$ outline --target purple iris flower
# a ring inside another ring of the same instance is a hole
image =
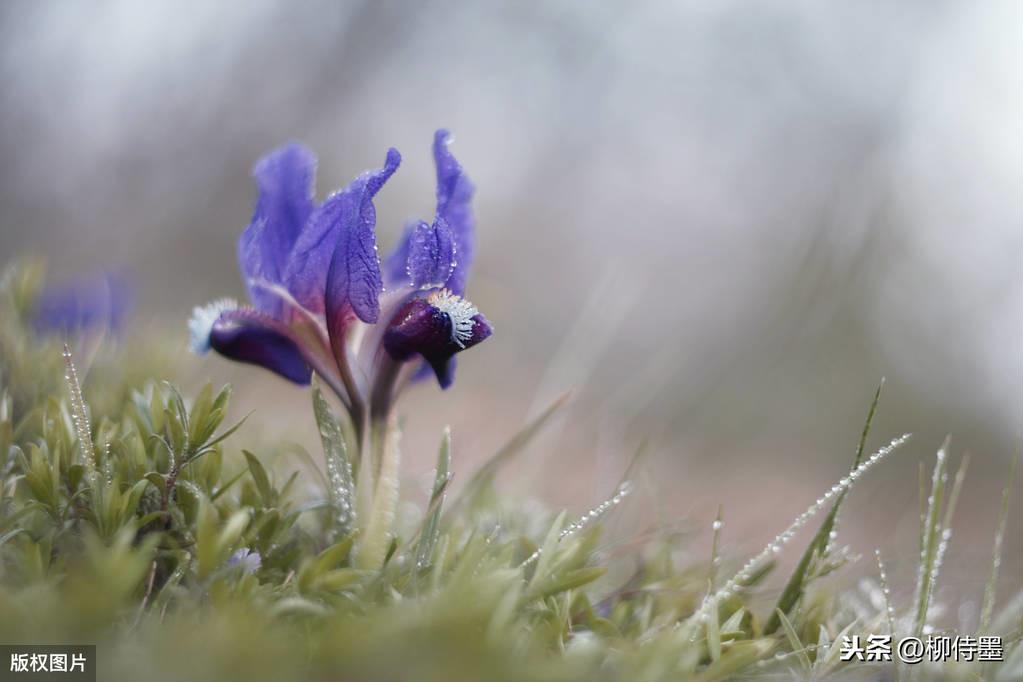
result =
[[[437,206],[434,221],[412,223],[382,268],[377,254],[375,196],[399,166],[401,158],[395,149],[388,150],[382,168],[364,173],[319,204],[314,199],[315,156],[298,144],[287,145],[263,158],[253,169],[260,193],[252,221],[239,238],[238,259],[251,302],[249,306],[225,299],[195,309],[190,325],[193,349],[202,354],[211,348],[230,359],[260,365],[297,384],[308,384],[314,372],[337,393],[359,427],[366,417],[385,417],[400,389],[424,366],[431,368],[444,389],[453,382],[453,355],[486,339],[492,331],[489,321],[463,296],[474,249],[474,222],[471,205],[474,188],[448,147],[449,133],[438,130],[432,147],[437,171]]]
[[[46,288],[39,295],[35,302],[31,321],[36,333],[42,336],[59,335],[69,337],[91,334],[119,333],[123,328],[133,303],[131,294],[123,278],[108,273]]]

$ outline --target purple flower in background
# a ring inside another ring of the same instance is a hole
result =
[[[106,274],[46,288],[39,295],[34,304],[31,321],[33,327],[40,336],[62,335],[67,338],[87,334],[119,333],[123,328],[133,303],[129,289],[122,278],[110,274]]]
[[[261,555],[256,551],[251,550],[247,548],[243,548],[234,552],[227,560],[227,566],[232,567],[236,566],[240,568],[243,573],[250,575],[255,574],[261,567]]]
[[[474,249],[473,186],[448,148],[449,134],[442,130],[436,133],[433,150],[437,173],[437,209],[433,222],[413,222],[382,269],[377,253],[375,197],[400,164],[398,151],[389,149],[381,168],[364,173],[319,204],[314,199],[315,156],[297,143],[272,152],[253,168],[260,193],[252,220],[239,239],[238,259],[251,302],[248,306],[226,299],[195,309],[190,325],[193,349],[201,353],[212,349],[233,360],[260,365],[297,384],[308,384],[314,372],[337,393],[360,429],[364,417],[384,418],[399,390],[424,366],[431,368],[444,389],[454,380],[452,356],[490,336],[490,324],[463,296]]]

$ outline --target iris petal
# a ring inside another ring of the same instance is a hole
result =
[[[372,318],[379,292],[382,286],[374,232],[376,218],[372,198],[400,164],[400,155],[393,149],[388,152],[383,169],[362,174],[344,189],[328,198],[314,211],[307,226],[295,244],[285,276],[287,287],[302,306],[315,313],[325,313],[328,299],[332,299],[335,306],[352,310],[361,317]]]
[[[251,223],[242,234],[238,243],[238,260],[252,301],[256,308],[271,315],[279,316],[281,312],[280,302],[254,283],[264,281],[276,284],[281,283],[288,257],[315,206],[313,199],[316,158],[309,150],[299,144],[291,144],[272,152],[260,160],[253,169],[260,193]]]
[[[455,265],[455,247],[452,233],[444,219],[439,216],[431,226],[422,221],[417,225],[410,236],[407,263],[407,271],[413,287],[417,288],[442,286],[448,279]]]
[[[261,366],[299,385],[310,384],[312,371],[304,358],[301,350],[286,328],[265,314],[253,309],[241,308],[222,313],[212,327],[209,338],[210,346],[224,356],[237,361]]]
[[[445,221],[452,234],[457,257],[457,261],[446,283],[446,288],[459,295],[464,294],[465,288],[475,251],[474,218],[472,211],[471,202],[475,189],[458,162],[448,149],[450,134],[445,130],[438,130],[435,135],[433,150],[437,175],[437,206],[436,215]]]
[[[337,234],[336,242],[326,275],[324,304],[328,335],[336,358],[341,358],[347,352],[344,347],[346,329],[353,316],[371,324],[377,322],[380,310],[379,298],[383,285],[376,245],[375,229],[376,215],[372,199],[401,162],[397,150],[391,149],[381,170],[363,175],[343,191],[325,202],[323,220],[334,226],[328,229]]]
[[[383,271],[385,286],[388,290],[392,290],[409,286],[408,261],[411,240],[416,229],[423,221],[414,220],[406,225],[402,235],[386,258],[383,267]]]
[[[397,289],[411,286],[417,289],[423,288],[444,287],[457,264],[457,252],[453,233],[445,220],[438,216],[432,225],[422,221],[415,221],[407,226],[402,237],[395,248],[388,256],[384,265],[385,283],[388,289]]]

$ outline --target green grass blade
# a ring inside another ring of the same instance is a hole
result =
[[[451,470],[451,434],[450,427],[445,427],[441,442],[433,487],[427,513],[420,534],[416,552],[416,570],[424,568],[429,565],[437,539],[441,513],[445,493],[452,477]]]
[[[781,624],[778,613],[789,613],[802,596],[809,580],[807,573],[815,556],[824,555],[832,541],[832,536],[840,507],[848,491],[846,490],[840,494],[817,532],[807,547],[785,586],[764,631],[766,635],[776,631]],[[865,421],[858,444],[852,469],[854,470],[861,464],[867,441],[885,381],[883,377],[876,390]]]
[[[806,652],[806,647],[803,645],[790,621],[786,615],[780,611],[776,611],[789,644],[804,670],[808,671],[812,669],[812,664]]]
[[[528,588],[532,589],[541,581],[546,579],[546,574],[553,558],[554,549],[560,541],[567,512],[562,510],[551,525],[541,547],[521,565],[525,568],[535,561],[536,565],[534,572],[529,582]]]
[[[706,626],[705,627],[708,652],[712,662],[721,658],[722,653],[721,632],[718,615],[718,608],[708,610]]]
[[[805,526],[807,522],[826,507],[830,506],[837,497],[846,491],[870,469],[897,449],[910,439],[911,434],[905,433],[878,450],[812,504],[780,533],[757,555],[748,560],[738,572],[718,590],[706,598],[701,605],[682,625],[688,625],[702,621],[708,609],[717,607],[721,600],[733,595],[736,591],[746,584],[776,556],[792,538],[796,532]]]
[[[994,542],[991,571],[985,587],[979,629],[980,634],[986,634],[990,627],[996,595],[998,578],[1002,555],[1002,549],[1009,511],[1009,503],[1016,473],[1016,469],[1019,458],[1018,456],[1012,460],[1006,485],[1003,490],[1001,507]]]
[[[87,479],[91,485],[97,483],[97,468],[91,433],[90,420],[87,408],[83,396],[77,370],[69,346],[65,343],[63,349],[63,355],[66,371],[65,378],[69,396],[75,433],[77,437],[81,458],[87,474]]]
[[[896,636],[895,614],[893,606],[891,602],[891,593],[885,568],[881,554],[880,549],[875,549],[875,553],[879,574],[879,578],[888,630],[888,635]]]
[[[709,582],[711,593],[716,589],[717,576],[717,572],[720,562],[720,552],[719,548],[722,525],[722,508],[719,504],[715,520],[712,525],[712,542],[710,563],[709,570]]]
[[[927,612],[929,608],[933,585],[933,577],[940,543],[941,525],[941,513],[944,503],[944,495],[947,482],[947,450],[950,440],[946,438],[936,457],[936,462],[932,477],[931,492],[928,498],[922,527],[920,544],[921,550],[915,594],[914,617],[914,632],[917,637],[922,636],[926,623]]]
[[[607,569],[601,565],[576,569],[537,584],[533,585],[526,595],[528,599],[541,599],[584,586],[603,576]]]

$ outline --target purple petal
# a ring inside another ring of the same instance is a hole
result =
[[[259,552],[247,548],[243,548],[234,552],[228,559],[227,566],[240,566],[243,572],[250,575],[255,574],[260,569],[262,560]]]
[[[376,323],[380,310],[379,297],[383,287],[375,235],[376,216],[372,198],[397,168],[401,158],[396,150],[390,149],[383,169],[362,176],[344,191],[337,195],[324,219],[332,223],[337,237],[326,278],[325,313],[329,338],[336,358],[340,358],[344,350],[345,332],[353,315],[367,323]]]
[[[363,319],[372,318],[382,285],[375,241],[375,208],[371,200],[400,164],[400,156],[396,150],[390,149],[382,169],[362,174],[344,189],[331,196],[313,212],[308,225],[295,244],[285,275],[287,287],[301,305],[316,313],[324,313],[328,308],[328,299],[332,299],[336,314],[352,310]],[[328,279],[334,280],[328,287]]]
[[[386,258],[383,267],[385,287],[389,290],[406,287],[409,283],[408,264],[410,245],[414,232],[421,221],[411,221],[405,228],[401,237],[396,244],[394,248]]]
[[[238,241],[238,259],[252,302],[259,310],[278,317],[282,309],[279,300],[252,282],[263,280],[275,284],[282,283],[288,257],[314,208],[313,194],[316,159],[310,151],[298,144],[292,144],[274,151],[260,160],[252,170],[259,187],[259,199],[251,222]]]
[[[417,288],[442,286],[446,283],[455,265],[455,248],[452,233],[444,219],[438,216],[432,226],[422,221],[418,224],[410,235],[407,262],[407,272],[412,286]]]
[[[454,356],[449,356],[445,358],[443,357],[427,361],[423,368],[427,372],[432,369],[440,387],[444,390],[448,389],[454,382],[455,371],[457,366],[457,358]],[[426,377],[430,376],[426,373]]]
[[[263,367],[299,385],[306,385],[310,383],[312,372],[298,345],[288,332],[287,328],[265,314],[253,309],[242,308],[223,312],[212,325],[209,336],[209,345],[220,354],[230,359]]]
[[[455,158],[448,149],[450,134],[445,130],[438,130],[435,135],[433,150],[437,174],[437,205],[436,214],[446,222],[453,236],[457,261],[446,283],[447,288],[459,295],[464,293],[475,249],[474,220],[471,204],[474,187]]]
[[[404,306],[392,320],[384,336],[383,343],[385,349],[392,358],[402,362],[411,360],[418,355],[423,357],[434,371],[442,388],[447,388],[453,382],[454,366],[454,355],[483,341],[492,334],[492,327],[482,314],[476,313],[464,319],[456,320],[453,316],[431,302],[433,297],[427,299],[419,298],[414,299]]]

